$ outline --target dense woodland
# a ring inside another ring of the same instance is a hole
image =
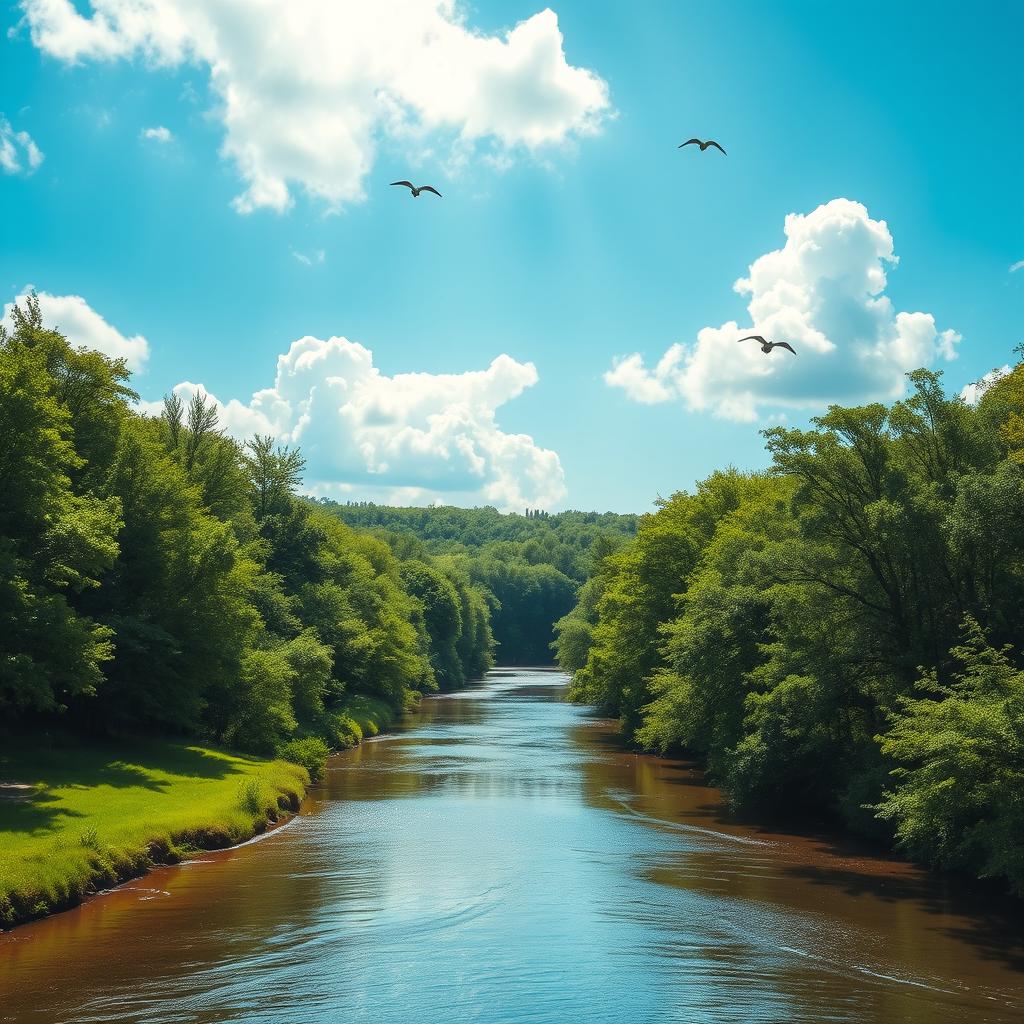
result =
[[[639,516],[571,511],[555,514],[527,508],[524,515],[503,514],[492,508],[465,509],[453,507],[402,508],[363,503],[337,504],[323,501],[322,505],[352,527],[375,531],[403,558],[427,553],[455,565],[489,597],[497,661],[504,665],[543,665],[553,663],[554,624],[574,607],[579,589],[603,560],[635,535]]]
[[[399,553],[297,495],[303,457],[259,436],[242,445],[218,430],[216,409],[199,396],[186,408],[172,396],[158,418],[137,414],[125,364],[92,351],[73,349],[60,334],[45,328],[34,299],[15,313],[13,331],[0,337],[0,722],[21,732],[58,726],[93,732],[152,731],[198,736],[254,752],[297,752],[296,740],[343,747],[359,739],[362,721],[388,718],[427,691],[456,688],[492,665],[491,598],[456,558],[431,556],[423,547]]]
[[[690,493],[677,493],[641,521],[635,542],[604,559],[582,588],[577,606],[558,623],[558,660],[573,673],[572,696],[621,717],[626,734],[644,749],[696,753],[739,808],[836,815],[855,828],[892,839],[912,857],[935,865],[1000,878],[1024,894],[1024,692],[1024,370],[1023,363],[988,389],[975,406],[945,396],[937,374],[915,371],[906,401],[830,410],[807,430],[776,428],[764,432],[773,464],[767,473],[717,472]]]
[[[298,496],[304,463],[300,454],[258,436],[243,445],[219,431],[215,406],[198,396],[186,407],[172,395],[158,418],[139,415],[124,362],[74,347],[43,324],[38,304],[14,311],[14,331],[0,334],[0,655],[0,721],[17,729],[63,727],[94,732],[145,730],[197,736],[254,752],[296,751],[295,739],[316,739],[333,748],[357,741],[368,722],[388,721],[424,693],[457,688],[487,671],[496,655],[507,663],[552,663],[552,623],[568,611],[590,569],[634,534],[637,517],[575,513],[504,515],[493,509],[409,509],[317,503]]]

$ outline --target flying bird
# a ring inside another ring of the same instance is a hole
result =
[[[706,151],[709,147],[713,146],[719,150],[725,155],[727,155],[723,147],[715,141],[711,140],[703,141],[697,138],[693,138],[683,143],[677,148],[681,148],[693,144],[697,144],[702,152]]]
[[[441,193],[436,190],[433,186],[429,185],[415,186],[412,182],[405,180],[390,183],[392,186],[396,185],[408,187],[411,191],[412,198],[417,198],[421,192],[430,192],[441,198]]]
[[[762,352],[768,355],[775,347],[784,348],[796,355],[795,350],[789,343],[784,341],[780,342],[768,341],[763,337],[759,335],[752,335],[737,340],[740,342],[750,340],[755,340],[760,343]]]

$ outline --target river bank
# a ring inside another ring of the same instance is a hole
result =
[[[223,850],[248,841],[295,814],[310,784],[310,771],[294,763],[237,754],[216,748],[162,740],[99,742],[56,733],[35,744],[7,740],[0,754],[0,932],[77,906],[92,895],[141,877],[156,867],[173,865],[197,851]],[[338,709],[347,726],[345,750],[395,727],[402,714],[380,699],[358,694],[349,696]]]
[[[973,890],[829,833],[805,834],[734,819],[722,795],[687,761],[636,754],[621,747],[614,724],[563,701],[564,675],[507,669],[478,687],[425,700],[392,733],[331,757],[323,781],[310,787],[299,814],[257,841],[167,867],[78,908],[0,935],[0,1018],[9,1024],[38,1020],[203,1024],[227,1018],[239,1024],[306,1024],[311,1019],[433,1024],[457,1018],[485,1024],[548,1020],[677,1024],[821,1024],[1017,1023],[1024,1008],[1024,943],[1011,913]]]
[[[427,699],[389,734],[332,757],[323,780],[311,786],[297,816],[255,841],[164,868],[75,909],[0,935],[0,1018],[9,1024],[33,1021],[192,1024],[228,1019],[241,1024],[306,1024],[311,1019],[426,1024],[459,1018],[485,1024],[549,1020],[650,1024],[821,1024],[933,1024],[1017,1024],[1024,1012],[1024,940],[1011,909],[985,900],[983,894],[832,834],[808,835],[733,818],[722,796],[690,762],[624,751],[612,723],[563,701],[564,676],[516,670],[493,673],[482,686]]]
[[[142,875],[154,865],[174,863],[195,850],[221,848],[243,842],[297,809],[309,783],[308,773],[298,765],[241,756],[218,749],[161,741],[102,744],[57,736],[46,743],[6,743],[0,758],[0,928],[8,928],[76,905],[93,893]]]

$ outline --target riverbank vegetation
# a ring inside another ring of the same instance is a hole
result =
[[[323,500],[320,506],[352,527],[373,532],[387,542],[398,557],[429,555],[469,579],[488,598],[497,659],[504,665],[550,665],[555,622],[573,609],[577,592],[602,559],[635,535],[638,515],[568,511],[555,514],[526,508],[523,515],[499,513],[496,509],[443,507],[400,508],[365,502],[337,503]]]
[[[739,808],[834,815],[854,828],[889,838],[910,856],[934,865],[1001,879],[1024,895],[1024,697],[1021,609],[1024,605],[1024,365],[1018,365],[972,404],[945,396],[936,373],[914,372],[910,397],[889,406],[833,407],[807,430],[776,427],[764,432],[773,463],[766,473],[717,472],[689,493],[677,493],[640,521],[636,540],[602,560],[557,628],[558,661],[573,674],[572,696],[621,718],[625,735],[647,750],[686,750],[700,756]]]
[[[283,762],[238,757],[219,750],[150,739],[144,743],[88,741],[58,733],[23,741],[6,741],[0,760],[0,929],[78,903],[88,894],[135,876],[157,863],[172,863],[193,850],[228,846],[254,836],[283,811],[296,809],[310,778],[302,768]]]
[[[202,836],[219,845],[252,834],[282,798],[293,801],[307,776],[303,769],[212,752],[210,745],[299,764],[316,777],[329,753],[389,727],[425,693],[456,689],[483,675],[494,662],[493,621],[501,631],[500,650],[514,660],[550,661],[551,623],[568,609],[594,558],[631,530],[636,517],[501,515],[494,510],[395,510],[391,522],[372,521],[365,505],[357,517],[298,495],[304,465],[301,453],[259,436],[242,443],[219,430],[217,408],[198,393],[187,404],[170,395],[158,416],[140,413],[125,362],[73,346],[43,323],[38,302],[31,296],[0,335],[0,752],[0,925],[73,903],[90,888],[129,875]],[[43,764],[17,739],[30,738],[55,756]],[[426,520],[422,538],[397,520],[403,515]],[[200,743],[202,747],[167,746],[171,739]],[[248,802],[239,803],[239,781],[247,785]],[[143,738],[152,754],[131,753]]]
[[[0,334],[0,618],[0,715],[6,728],[24,733],[58,727],[89,735],[173,734],[270,756],[296,739],[318,738],[331,748],[344,747],[385,726],[425,692],[455,688],[482,675],[493,662],[489,596],[456,562],[419,550],[401,553],[296,495],[304,465],[301,454],[259,436],[242,445],[218,429],[216,408],[199,393],[187,406],[171,395],[157,417],[138,413],[124,362],[73,347],[44,324],[33,298],[13,313],[13,331]]]

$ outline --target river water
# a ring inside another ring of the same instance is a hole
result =
[[[566,678],[554,672],[501,670],[473,691],[426,700],[404,730],[332,759],[328,776],[292,822],[253,843],[159,871],[68,913],[0,935],[0,1021],[295,1024],[359,1021],[410,1024],[466,1022],[626,1022],[1019,1022],[1024,1020],[1024,939],[1012,908],[995,906],[905,865],[826,838],[769,831],[730,820],[717,794],[684,762],[633,755],[618,748],[610,725],[562,701]]]

